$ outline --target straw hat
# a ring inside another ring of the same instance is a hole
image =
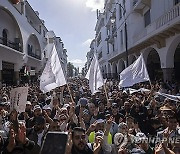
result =
[[[160,106],[160,111],[171,111],[172,110],[169,106],[165,105],[161,107]]]

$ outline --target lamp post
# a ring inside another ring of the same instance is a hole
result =
[[[114,4],[118,4],[120,8],[121,7],[123,10],[124,20],[125,24],[124,22],[125,37],[125,44],[126,58],[126,67],[130,66],[129,65],[128,60],[128,42],[127,29],[127,25],[125,15],[126,10],[125,9],[122,5],[118,3],[114,3]],[[111,20],[111,23],[114,24],[116,20],[116,17],[113,15],[110,20]],[[112,13],[111,10],[110,12]]]

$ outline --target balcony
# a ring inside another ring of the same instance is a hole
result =
[[[175,6],[169,11],[158,19],[156,22],[156,29],[160,28],[161,27],[174,19],[180,16],[180,2],[179,4]]]
[[[147,46],[153,44],[157,44],[158,48],[162,48],[165,44],[165,39],[174,35],[177,33],[180,33],[180,2],[179,4],[175,6],[167,12],[161,16],[152,23],[145,28],[138,34],[134,36],[134,44],[140,46],[142,45],[140,44],[147,44]],[[142,48],[144,47],[146,46],[142,46]]]
[[[151,0],[134,0],[133,3],[133,8],[134,6],[133,10],[136,11],[136,12],[141,14],[142,15],[144,7],[147,6],[150,8],[151,6]]]
[[[31,51],[28,51],[28,55],[39,60],[41,60],[41,56],[36,54]]]
[[[0,37],[0,44],[4,45],[11,48],[16,50],[20,52],[22,52],[22,46],[21,48],[20,43],[16,43],[6,39],[2,37]]]

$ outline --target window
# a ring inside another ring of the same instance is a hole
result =
[[[98,47],[101,42],[101,33],[99,33],[99,35],[97,39],[97,45]]]
[[[113,42],[112,47],[114,53],[115,50],[115,46]]]
[[[109,54],[109,43],[107,41],[107,54]]]
[[[175,0],[174,3],[176,6],[179,2],[180,4],[180,0]]]
[[[39,32],[41,35],[41,25],[39,25]]]
[[[107,35],[111,34],[110,33],[110,29],[108,27],[107,29]]]
[[[121,4],[119,4],[119,21],[122,17],[122,11]]]
[[[126,4],[125,0],[123,0],[123,9],[124,7],[123,11],[123,15],[125,15],[126,11],[125,7],[126,9]]]
[[[4,29],[2,33],[3,39],[3,45],[6,45],[7,47],[7,30]]]
[[[123,45],[123,31],[121,29],[120,33],[121,41],[121,45]]]
[[[45,38],[45,31],[43,29],[43,35]]]
[[[150,14],[150,10],[148,10],[144,15],[144,19],[145,27],[147,27],[151,22]]]

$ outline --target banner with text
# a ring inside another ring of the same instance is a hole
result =
[[[10,106],[11,112],[14,108],[17,112],[25,112],[26,105],[28,92],[28,87],[17,87],[19,88],[15,88],[11,90],[10,95]]]

